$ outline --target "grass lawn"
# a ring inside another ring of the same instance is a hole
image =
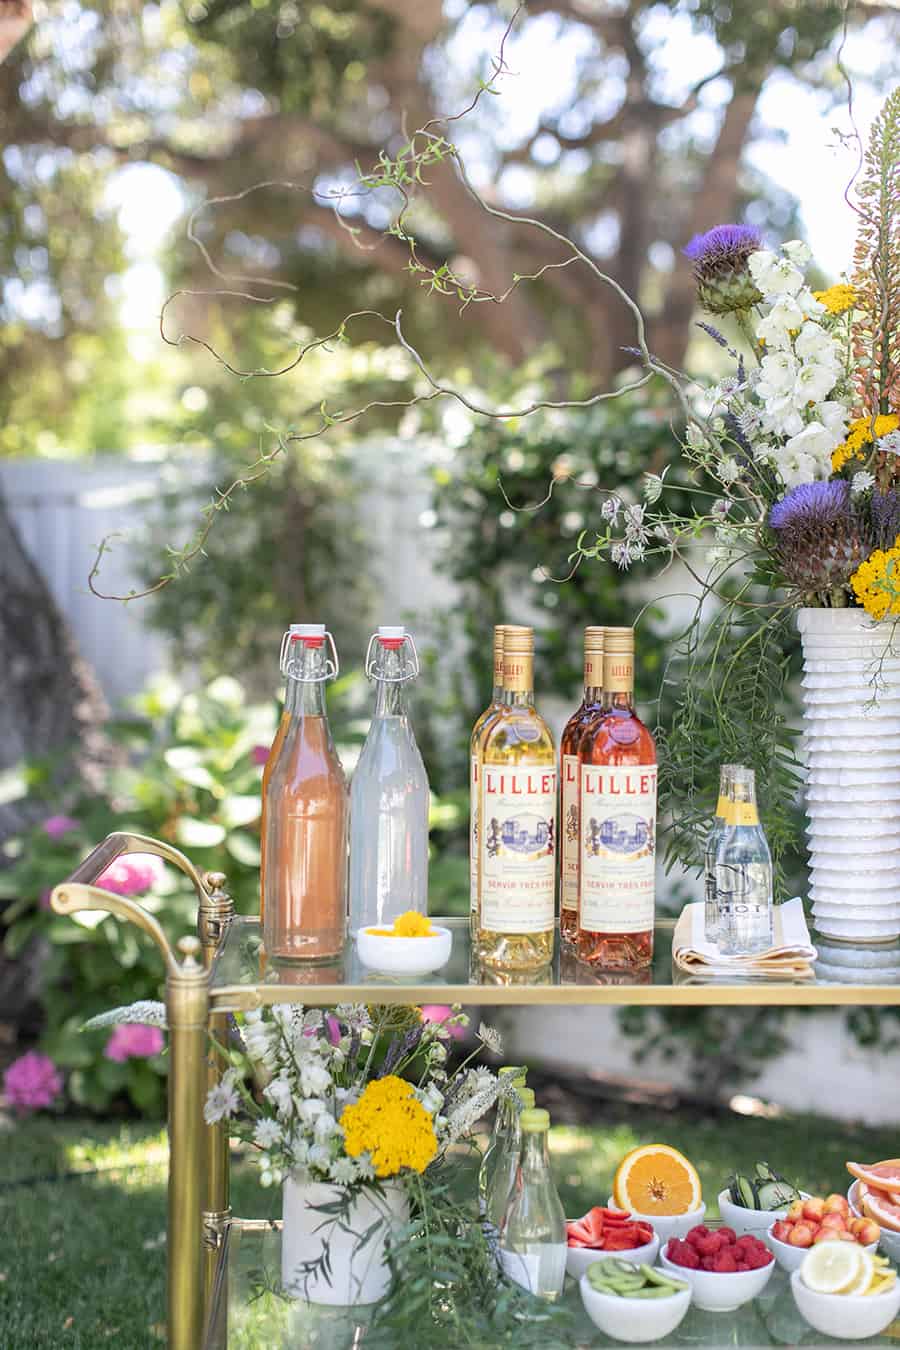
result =
[[[75,1350],[144,1350],[164,1343],[166,1144],[161,1128],[138,1124],[103,1124],[92,1121],[40,1119],[0,1132],[0,1211],[5,1253],[0,1259],[0,1345],[6,1350]],[[843,1166],[847,1157],[870,1161],[898,1155],[896,1131],[844,1125],[819,1117],[787,1117],[771,1120],[724,1115],[697,1118],[696,1113],[666,1113],[638,1108],[599,1111],[593,1127],[561,1126],[552,1131],[551,1152],[566,1213],[577,1214],[606,1199],[617,1160],[634,1144],[662,1139],[684,1150],[699,1168],[708,1202],[713,1201],[728,1172],[763,1158],[813,1192],[845,1191],[849,1179]],[[238,1160],[234,1166],[233,1201],[236,1214],[274,1218],[280,1206],[280,1193],[260,1190],[251,1164]]]

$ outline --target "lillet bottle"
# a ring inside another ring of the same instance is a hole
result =
[[[504,637],[504,706],[489,723],[482,741],[478,795],[480,919],[477,936],[478,955],[484,964],[503,970],[538,969],[552,961],[555,931],[557,791],[556,753],[552,733],[533,705],[533,629],[507,626]]]
[[[408,714],[406,688],[420,671],[413,641],[403,627],[380,627],[370,641],[365,671],[376,686],[375,711],[351,784],[350,865],[350,925],[353,935],[362,926],[391,924],[397,916],[412,909],[427,914],[428,886],[428,829],[430,798],[428,778]]]
[[[506,707],[503,686],[503,670],[505,625],[495,625],[493,636],[493,685],[491,701],[475,722],[470,739],[470,933],[474,947],[477,941],[480,907],[479,827],[478,814],[482,745],[485,734],[494,719]]]
[[[348,795],[346,781],[331,735],[325,704],[325,683],[339,672],[333,641],[322,624],[293,624],[282,640],[281,670],[286,679],[286,698],[282,718],[265,769],[262,786],[261,871],[263,942],[268,957],[278,959],[329,960],[341,954],[346,932]]]
[[[604,628],[595,626],[584,629],[584,690],[582,703],[569,720],[563,732],[560,743],[561,818],[560,823],[560,935],[564,944],[571,947],[577,939],[579,879],[581,840],[580,819],[580,772],[579,745],[585,729],[603,709],[602,689],[603,671]]]
[[[579,742],[581,853],[579,877],[579,914],[576,947],[579,960],[609,970],[643,969],[652,962],[654,921],[657,773],[655,740],[634,711],[634,629],[606,627],[604,637],[604,702],[607,708],[587,726]]]

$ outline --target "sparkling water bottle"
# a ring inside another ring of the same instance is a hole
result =
[[[498,1235],[514,1184],[521,1156],[522,1140],[520,1118],[522,1111],[535,1108],[535,1095],[533,1090],[516,1082],[515,1087],[515,1098],[511,1103],[510,1126],[487,1189],[486,1201],[484,1214],[490,1233]]]
[[[716,886],[716,863],[719,845],[730,822],[728,818],[731,796],[730,792],[732,771],[738,766],[723,764],[720,769],[720,783],[715,817],[706,839],[704,866],[705,906],[704,921],[706,941],[718,942],[719,910]]]
[[[376,704],[373,718],[352,780],[350,813],[350,928],[354,936],[360,927],[391,925],[396,917],[409,910],[427,913],[428,879],[428,823],[430,799],[428,779],[407,712],[405,687],[420,671],[413,638],[401,627],[380,627],[370,641],[366,661],[366,675],[376,683]]]
[[[729,823],[719,843],[716,862],[716,886],[719,908],[718,946],[724,954],[743,956],[760,952],[772,946],[774,936],[773,873],[770,850],[759,820],[756,799],[754,770],[739,766],[733,770],[729,808]]]
[[[561,1296],[565,1278],[567,1242],[564,1212],[550,1171],[548,1148],[549,1112],[539,1109],[521,1111],[519,1123],[522,1134],[522,1150],[513,1188],[503,1219],[499,1239],[500,1266],[508,1277],[538,1297],[553,1303]]]

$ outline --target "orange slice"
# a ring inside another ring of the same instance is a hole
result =
[[[623,1159],[615,1175],[613,1190],[613,1198],[617,1207],[648,1216],[668,1216],[685,1214],[699,1207],[702,1197],[701,1183],[695,1168],[685,1156],[672,1147],[662,1144],[650,1144],[633,1149]]]

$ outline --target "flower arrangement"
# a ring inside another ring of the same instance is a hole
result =
[[[448,1045],[469,1017],[455,1008],[443,1020],[427,1020],[420,1010],[341,1005],[331,1010],[276,1005],[259,1012],[246,1012],[241,1029],[244,1050],[227,1052],[230,1062],[220,1084],[209,1092],[204,1108],[207,1124],[227,1120],[231,1131],[255,1148],[263,1185],[280,1184],[288,1174],[298,1181],[323,1181],[346,1187],[422,1176],[450,1145],[469,1134],[475,1123],[492,1107],[502,1087],[496,1073],[470,1062],[482,1047],[499,1054],[502,1048],[497,1032],[481,1024],[474,1049],[453,1072],[448,1072]]]
[[[731,360],[731,370],[713,384],[688,383],[681,387],[686,418],[681,469],[645,478],[643,503],[626,505],[616,496],[606,496],[595,541],[580,548],[581,556],[604,556],[623,569],[653,554],[685,567],[700,589],[699,605],[665,676],[681,685],[672,725],[663,738],[661,780],[664,802],[676,822],[669,838],[669,859],[695,863],[701,820],[708,817],[719,761],[736,758],[761,770],[771,804],[768,827],[777,861],[792,838],[791,812],[798,782],[791,730],[783,711],[791,663],[793,609],[803,606],[862,609],[875,621],[900,619],[900,89],[896,90],[874,123],[855,202],[860,226],[850,277],[825,290],[813,290],[808,273],[811,251],[798,239],[770,249],[751,226],[720,225],[691,240],[685,251],[693,263],[699,304],[718,322],[727,318],[740,336],[736,344],[710,323],[699,325]],[[683,493],[685,473],[694,503],[689,512],[666,509],[669,488]]]

